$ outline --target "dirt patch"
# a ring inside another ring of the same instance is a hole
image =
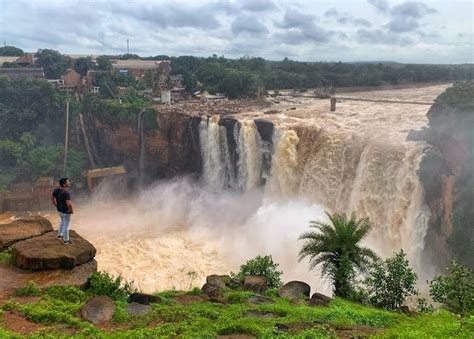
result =
[[[15,312],[7,312],[2,315],[3,326],[6,330],[24,335],[32,333],[38,330],[46,328],[47,326],[40,324],[32,322],[28,320],[19,314]]]
[[[42,298],[35,296],[22,296],[20,297],[15,297],[13,300],[21,304],[27,304],[34,303],[40,300]]]

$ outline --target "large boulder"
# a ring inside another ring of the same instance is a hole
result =
[[[151,313],[151,307],[150,305],[146,305],[134,302],[131,303],[126,305],[126,309],[129,314],[133,316],[138,316],[148,314],[150,311]]]
[[[45,233],[53,231],[53,227],[50,221],[43,217],[39,216],[34,216],[16,220],[6,224],[0,224],[0,250],[7,248],[17,242],[27,239],[39,236]]]
[[[95,247],[85,239],[80,236],[75,232],[71,230],[70,237],[73,244],[64,246],[63,241],[56,239],[56,232],[50,232],[43,235],[16,243],[13,247],[13,255],[17,266],[22,269],[37,270],[53,269],[64,268],[71,269],[76,266],[89,262],[95,257],[96,251]]]
[[[230,283],[231,279],[228,275],[211,275],[206,277],[206,283],[212,285],[214,285],[220,288],[221,289],[223,289]]]
[[[287,298],[291,300],[304,299],[309,299],[310,293],[310,287],[307,283],[299,281],[290,281],[278,290],[278,295],[283,298]]]
[[[265,293],[268,288],[267,281],[266,277],[257,275],[253,275],[249,276],[245,276],[244,278],[243,287],[244,290],[251,291],[258,293]]]
[[[247,302],[251,304],[259,305],[266,304],[273,304],[274,302],[274,300],[265,296],[255,295],[248,298]]]
[[[80,312],[82,319],[86,320],[96,325],[99,324],[110,321],[115,311],[116,306],[114,301],[110,297],[106,296],[94,296],[84,305]]]
[[[311,298],[309,302],[310,305],[313,306],[328,306],[332,299],[332,298],[329,297],[319,293],[314,293]]]
[[[142,293],[136,292],[134,293],[133,293],[129,296],[128,301],[130,303],[136,303],[144,305],[148,305],[151,303],[160,303],[162,299],[158,296]]]

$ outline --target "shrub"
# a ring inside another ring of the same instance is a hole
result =
[[[13,261],[12,248],[10,247],[0,252],[0,263],[9,264],[13,264]]]
[[[237,274],[232,272],[231,273],[231,278],[236,278],[242,280],[245,276],[250,275],[261,275],[267,277],[268,288],[280,288],[283,284],[281,278],[283,272],[278,270],[279,263],[274,263],[271,255],[263,256],[258,255],[256,258],[249,260],[244,264],[240,266],[240,270]]]
[[[404,302],[406,298],[411,295],[417,295],[418,291],[414,288],[418,277],[409,266],[409,262],[406,258],[406,254],[402,250],[393,257],[380,262],[374,263],[369,276],[366,280],[369,296],[369,302],[375,306],[391,310],[398,309]]]
[[[123,278],[119,276],[114,278],[106,272],[94,272],[91,276],[89,284],[88,291],[96,295],[103,295],[108,296],[116,300],[128,298],[129,295],[137,290],[133,287],[133,283],[126,282],[121,279]]]
[[[59,300],[72,303],[85,301],[88,298],[87,293],[76,287],[72,286],[51,286],[46,289],[45,294],[52,299]]]
[[[20,288],[16,289],[15,294],[17,296],[39,296],[41,295],[41,291],[34,281],[29,281],[26,285],[25,287]]]
[[[453,261],[448,269],[450,275],[444,275],[436,276],[430,283],[430,294],[434,301],[445,304],[450,311],[460,314],[462,318],[474,311],[474,279],[472,271]]]

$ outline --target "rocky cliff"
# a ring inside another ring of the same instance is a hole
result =
[[[440,95],[428,113],[429,127],[425,137],[430,146],[421,164],[419,174],[424,186],[426,201],[431,211],[430,225],[426,240],[426,248],[433,261],[444,267],[449,260],[454,258],[473,268],[474,244],[474,183],[473,173],[474,169],[474,86],[471,82],[456,84]]]

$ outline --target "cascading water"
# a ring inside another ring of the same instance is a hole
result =
[[[290,127],[283,124],[275,126],[270,176],[265,187],[265,199],[283,199],[305,198],[330,212],[355,213],[359,217],[368,217],[375,226],[369,240],[379,253],[385,256],[403,248],[415,264],[424,246],[423,240],[426,232],[429,213],[424,206],[423,190],[416,174],[423,154],[423,145],[415,142],[400,142],[388,138],[384,135],[361,135],[346,131],[333,131],[323,130],[312,124]],[[262,184],[262,156],[264,152],[261,139],[254,121],[249,119],[243,120],[236,124],[233,135],[237,145],[238,160],[236,174],[232,173],[226,129],[220,125],[217,116],[201,123],[201,142],[203,161],[203,178],[206,183],[215,188],[237,188],[244,192],[254,190]]]

